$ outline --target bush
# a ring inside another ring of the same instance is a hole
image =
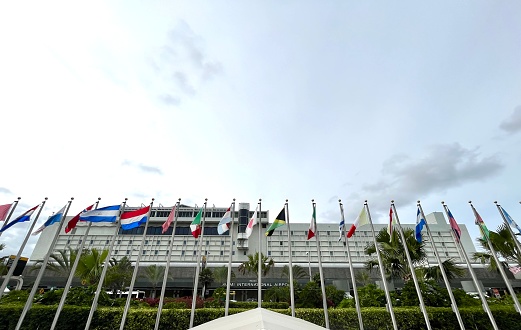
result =
[[[29,296],[29,292],[25,290],[13,290],[5,294],[4,294],[0,300],[1,303],[4,304],[10,303],[15,304],[19,303],[20,304],[25,304]]]
[[[163,305],[163,309],[186,309],[188,308],[185,302],[179,302],[174,301],[166,303]]]
[[[258,307],[258,302],[230,302],[229,308],[253,309]],[[263,308],[272,309],[285,309],[289,308],[289,304],[285,302],[262,302],[262,306]]]

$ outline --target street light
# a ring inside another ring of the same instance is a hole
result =
[[[309,280],[311,283],[312,279],[312,275],[310,261],[310,253],[308,252],[306,252],[307,257],[308,255],[308,260],[309,276]]]

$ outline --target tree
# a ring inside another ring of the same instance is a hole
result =
[[[213,273],[210,269],[205,267],[205,268],[202,269],[199,275],[199,280],[203,285],[202,292],[202,296],[204,300],[205,295],[206,287],[210,285],[214,280]]]
[[[248,256],[248,261],[244,262],[238,267],[238,271],[243,275],[253,273],[257,275],[258,269],[258,253],[253,254],[249,254]],[[261,253],[261,266],[262,276],[266,276],[273,267],[275,263],[273,259],[268,257]]]
[[[64,277],[68,277],[71,272],[74,263],[77,256],[78,250],[72,248],[70,246],[68,250],[60,250],[56,253],[52,253],[49,257],[49,260],[45,269],[54,272],[58,276]],[[31,268],[30,273],[37,272],[41,269],[43,264],[43,260],[39,260],[35,262],[35,266]]]
[[[0,276],[6,275],[8,271],[7,270],[7,265],[4,263],[7,261],[5,261],[8,257],[9,256],[4,256],[0,258]],[[4,249],[5,248],[5,244],[1,243],[3,244],[0,244],[0,251]]]
[[[133,267],[129,259],[125,256],[119,261],[114,258],[110,259],[110,268],[108,269],[104,284],[112,291],[113,297],[115,297],[117,291],[124,291],[128,284],[129,285],[132,278],[133,271]]]
[[[445,272],[447,277],[449,280],[453,279],[457,277],[461,277],[465,275],[466,271],[465,269],[456,265],[453,258],[451,258],[442,262],[442,266]],[[443,281],[443,277],[439,266],[432,266],[424,269],[423,272],[424,278],[427,280],[433,280],[437,282]]]
[[[83,284],[90,285],[97,284],[100,280],[101,274],[103,269],[103,265],[108,254],[108,250],[107,249],[100,251],[96,249],[86,250],[81,256],[78,264],[77,269],[76,275],[79,276]]]
[[[407,282],[411,277],[411,269],[409,267],[401,237],[397,230],[392,233],[393,236],[391,241],[386,228],[382,228],[376,236],[376,240],[379,244],[379,249],[385,273],[389,279],[395,279],[400,278]],[[415,239],[415,230],[410,228],[404,228],[403,231],[407,248],[410,255],[413,267],[420,266],[425,260],[427,256],[425,251],[424,242],[420,243]],[[366,262],[366,268],[369,270],[379,267],[377,257]],[[376,249],[374,244],[370,244],[364,249],[367,254],[372,255],[376,253]]]
[[[303,308],[313,308],[317,307],[317,308],[322,306],[322,295],[320,287],[316,282],[311,281],[304,285],[304,286],[298,295],[298,307]]]
[[[518,251],[516,244],[509,231],[504,224],[497,228],[497,232],[489,231],[490,235],[488,236],[493,247],[496,251],[497,256],[499,260],[504,260],[503,264],[508,267],[510,264],[521,265],[521,251]],[[497,271],[498,267],[491,253],[491,251],[486,240],[481,237],[476,240],[485,251],[486,252],[477,252],[473,254],[473,259],[478,261],[484,264],[488,264],[488,269]]]
[[[269,301],[276,302],[285,302],[290,303],[290,290],[289,286],[274,286],[265,291],[265,299]]]
[[[308,277],[308,275],[304,269],[304,268],[299,265],[292,265],[293,280]],[[284,265],[281,274],[281,278],[287,278],[289,281],[289,267],[288,265]]]
[[[214,269],[213,272],[214,279],[218,284],[222,286],[226,286],[227,279],[228,273],[228,269],[226,266],[222,266]],[[231,272],[231,281],[233,281],[237,278],[233,270]]]
[[[364,286],[371,283],[372,281],[369,272],[365,271],[359,271],[355,276],[356,283],[361,284],[359,285]]]
[[[159,283],[163,280],[165,273],[165,267],[163,266],[151,265],[147,267],[146,266],[144,273],[144,277],[148,279],[151,284],[152,288],[151,294],[151,298],[155,298],[156,293],[156,289]]]

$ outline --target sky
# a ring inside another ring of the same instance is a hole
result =
[[[100,206],[119,204],[127,197],[129,206],[154,203],[171,207],[180,197],[183,204],[191,205],[228,206],[234,198],[254,207],[260,197],[272,221],[288,199],[290,222],[309,222],[312,212],[311,199],[317,202],[317,221],[325,223],[339,223],[339,198],[343,201],[347,223],[352,223],[367,199],[374,223],[387,223],[390,200],[394,200],[401,223],[416,222],[416,203],[419,199],[425,212],[443,211],[441,201],[445,201],[457,221],[467,226],[473,239],[479,236],[468,201],[472,202],[490,229],[496,229],[502,222],[493,201],[497,201],[520,223],[521,143],[521,1],[369,1],[173,1],[5,2],[0,5],[0,138],[3,156],[0,165],[0,205],[21,198],[14,217],[48,198],[37,226],[74,197],[69,213],[74,215],[101,197]],[[4,232],[0,239],[6,245],[3,254],[16,254],[30,225],[23,222]],[[30,256],[38,237],[32,236],[22,255]]]

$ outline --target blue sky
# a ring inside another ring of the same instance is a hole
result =
[[[520,186],[521,98],[521,22],[519,1],[356,2],[290,1],[160,1],[152,3],[135,1],[96,1],[81,3],[47,1],[0,4],[0,108],[3,114],[0,135],[4,156],[0,166],[0,205],[22,196],[18,214],[50,197],[39,223],[74,197],[70,212],[75,214],[101,197],[101,205],[119,204],[126,196],[134,207],[153,199],[167,207],[181,197],[183,203],[201,205],[206,197],[210,205],[227,206],[233,199],[254,204],[260,198],[273,219],[288,198],[292,222],[308,222],[311,216],[311,199],[316,199],[318,222],[339,222],[338,198],[344,202],[347,221],[352,223],[367,198],[375,222],[385,222],[391,199],[395,201],[401,222],[415,222],[416,200],[421,200],[425,212],[442,211],[441,200],[445,201],[458,221],[471,228],[471,237],[478,237],[469,203],[470,199],[491,230],[502,222],[493,203],[497,199],[514,218],[521,222]],[[0,242],[7,243],[6,253],[16,253],[28,226],[22,223],[3,233]],[[32,237],[24,255],[29,255],[36,238]]]

